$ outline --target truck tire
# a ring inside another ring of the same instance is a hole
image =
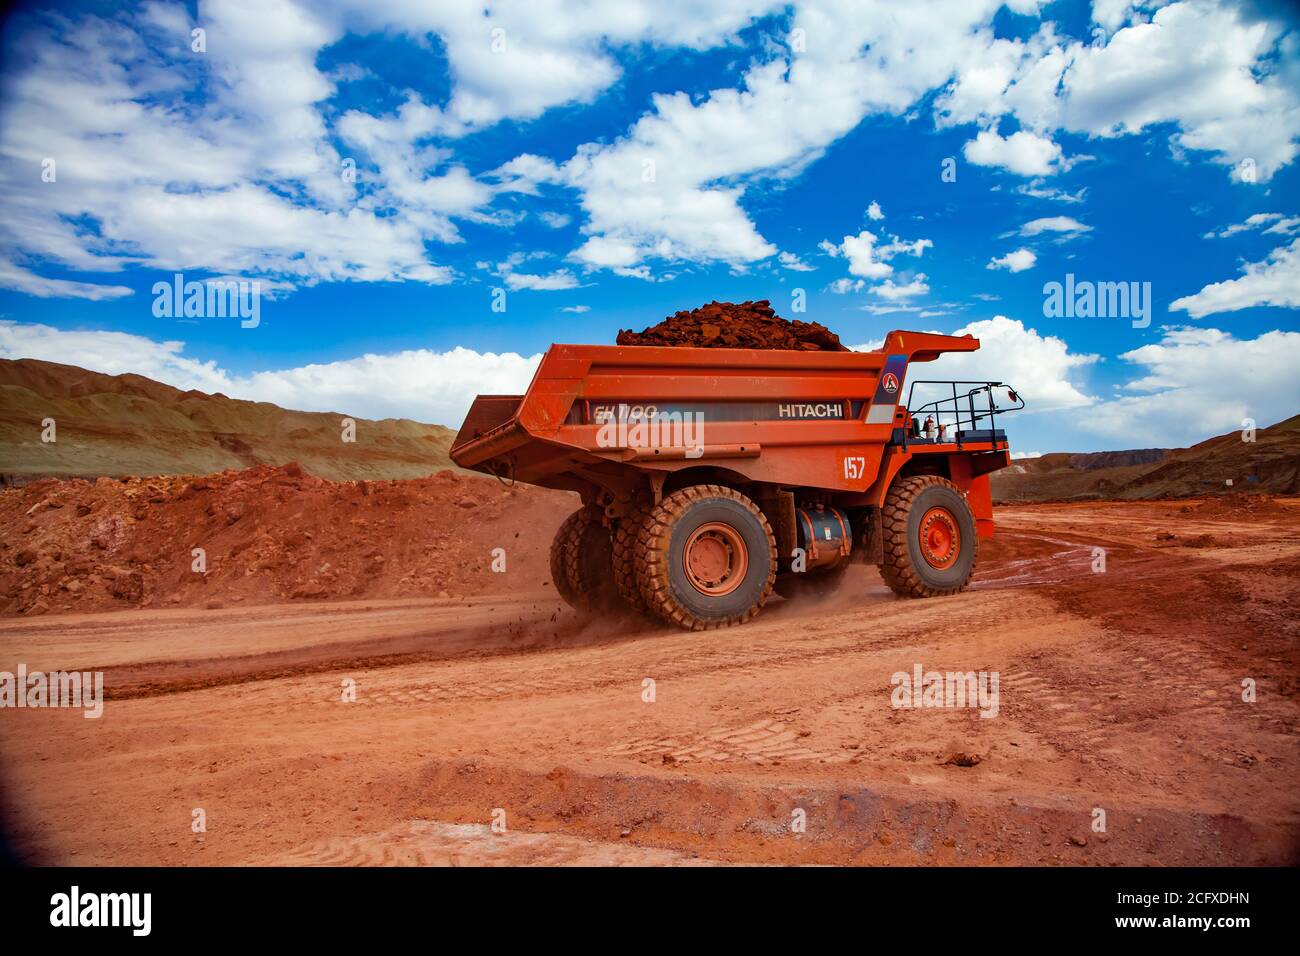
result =
[[[901,597],[924,597],[953,594],[965,588],[973,572],[978,546],[974,516],[963,494],[951,481],[934,475],[919,475],[896,480],[888,491],[882,510],[883,549],[884,557],[880,570],[885,583]]]
[[[575,606],[575,599],[573,591],[568,582],[566,553],[576,546],[575,541],[583,509],[572,514],[562,522],[553,539],[549,554],[549,567],[552,581],[559,596],[570,606]]]
[[[641,503],[636,505],[618,521],[613,534],[612,547],[612,561],[614,581],[620,595],[628,607],[637,612],[644,612],[648,610],[637,583],[635,559],[638,536],[651,510],[651,504]]]
[[[768,521],[754,502],[739,492],[723,486],[707,484],[688,487],[672,493],[651,510],[638,535],[635,559],[636,577],[640,593],[648,609],[667,622],[689,630],[703,630],[742,623],[757,614],[771,595],[777,562],[775,540]]]
[[[603,612],[617,609],[620,600],[613,576],[611,534],[602,522],[602,510],[593,505],[578,510],[563,523],[552,544],[551,555],[552,577],[562,598],[574,608],[589,612]]]

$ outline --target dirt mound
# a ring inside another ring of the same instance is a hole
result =
[[[28,359],[0,360],[0,484],[18,484],[42,476],[94,478],[104,476],[211,473],[227,469],[297,461],[310,473],[338,480],[415,478],[452,466],[447,452],[455,433],[446,428],[402,419],[375,421],[356,418],[352,441],[344,441],[344,414],[290,411],[270,403],[231,399],[223,395],[180,390],[138,375],[107,375],[71,366]],[[44,420],[55,420],[55,441],[44,441]]]
[[[1273,495],[1260,493],[1226,497],[1211,498],[1182,508],[1181,513],[1204,517],[1247,518],[1258,516],[1279,516],[1292,513],[1292,509],[1280,503]]]
[[[661,322],[638,333],[631,330],[619,331],[616,341],[620,345],[626,345],[819,351],[848,351],[836,334],[820,324],[786,319],[776,315],[767,299],[736,304],[713,302],[693,310],[678,312]]]
[[[451,471],[413,480],[334,482],[307,474],[296,462],[202,476],[83,480],[44,479],[0,494],[0,614],[96,610],[116,607],[199,606],[350,597],[459,597],[492,587],[494,550],[500,548],[513,582],[548,589],[547,551],[554,529],[578,504],[572,495],[530,488],[507,488],[492,479],[469,478]]]

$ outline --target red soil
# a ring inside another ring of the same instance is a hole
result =
[[[252,603],[332,597],[459,597],[491,587],[493,549],[504,549],[507,569],[538,587],[549,586],[546,559],[550,530],[577,504],[574,496],[441,472],[429,478],[394,481],[334,482],[307,474],[295,463],[209,475],[86,480],[46,479],[0,493],[0,613],[40,614],[53,611],[88,611],[122,607],[179,606],[214,607],[241,601]],[[193,570],[198,549],[203,549],[206,572]]]

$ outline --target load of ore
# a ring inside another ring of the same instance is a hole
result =
[[[787,320],[775,314],[768,299],[737,304],[713,302],[691,311],[680,311],[661,322],[638,333],[631,330],[619,331],[616,341],[620,345],[663,346],[819,351],[848,351],[837,335],[819,323]]]

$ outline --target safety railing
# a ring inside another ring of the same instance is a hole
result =
[[[1014,388],[1001,382],[952,380],[918,380],[912,382],[909,388],[907,405],[911,419],[911,426],[904,430],[903,446],[910,442],[953,442],[960,446],[964,441],[989,440],[983,433],[997,434],[997,416],[1024,408],[1026,404]],[[951,394],[916,407],[912,404],[917,386],[950,386]],[[998,405],[994,389],[1005,389],[1011,404]],[[927,418],[934,422],[932,431],[927,428]]]

